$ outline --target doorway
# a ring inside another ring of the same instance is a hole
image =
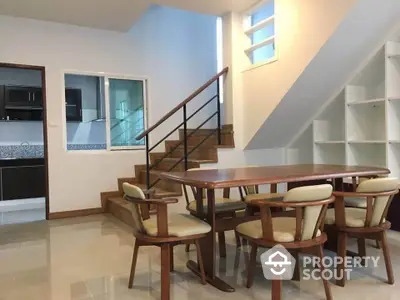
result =
[[[31,222],[48,219],[49,215],[48,154],[47,119],[46,84],[45,67],[40,66],[0,63],[0,225]]]

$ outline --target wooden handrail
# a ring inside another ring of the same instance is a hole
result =
[[[226,74],[228,72],[229,68],[230,67],[225,67],[223,70],[214,76],[203,85],[195,91],[187,98],[169,112],[163,117],[155,124],[138,136],[137,135],[136,140],[140,140],[155,129],[180,109],[187,104],[207,88],[221,76]]]

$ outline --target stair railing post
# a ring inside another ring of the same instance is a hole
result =
[[[221,113],[220,96],[220,78],[218,78],[217,81],[217,118],[217,128],[218,134],[217,132],[218,138],[218,145],[220,145],[222,144],[221,133]]]
[[[187,107],[185,104],[183,107],[183,113],[184,131],[184,168],[186,172],[188,169],[188,149],[187,132]]]
[[[149,135],[148,133],[145,137],[146,153],[146,178],[147,192],[149,192],[150,188],[150,160],[149,145],[150,141],[149,140]]]

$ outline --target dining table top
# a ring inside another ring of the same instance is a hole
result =
[[[376,167],[362,166],[337,165],[319,164],[299,164],[297,165],[292,165],[248,167],[217,169],[209,169],[181,172],[164,172],[160,174],[160,178],[183,184],[200,188],[206,188],[210,189],[235,187],[240,186],[270,184],[329,179],[351,177],[385,175],[390,173],[389,169]]]

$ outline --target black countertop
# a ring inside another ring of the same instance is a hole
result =
[[[44,158],[0,158],[0,168],[7,167],[13,167],[32,166],[39,166],[44,165]]]

